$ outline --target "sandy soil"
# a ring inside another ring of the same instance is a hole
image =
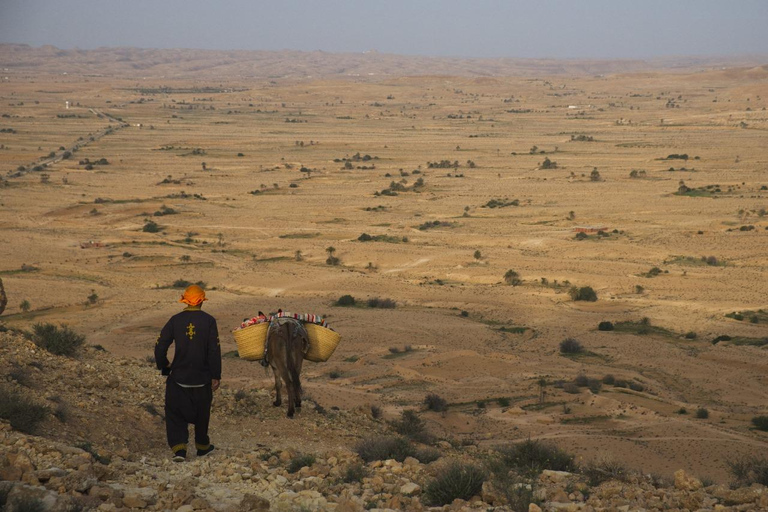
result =
[[[437,393],[452,404],[446,414],[424,412],[436,433],[488,444],[527,437],[552,439],[588,460],[606,452],[646,471],[663,472],[683,468],[700,475],[725,480],[727,458],[768,447],[766,434],[749,429],[751,417],[766,412],[766,315],[755,323],[727,318],[726,313],[767,309],[764,287],[768,255],[766,110],[768,71],[758,68],[696,72],[482,79],[449,77],[325,80],[251,80],[225,75],[211,81],[10,71],[1,91],[0,126],[16,133],[0,133],[0,167],[8,172],[0,187],[0,272],[10,301],[2,321],[23,329],[35,322],[65,322],[117,355],[145,358],[165,320],[179,309],[175,280],[204,281],[210,293],[206,309],[218,318],[225,353],[236,349],[229,331],[260,309],[323,313],[344,338],[330,362],[305,365],[306,393],[325,407],[383,406],[388,416],[422,404],[426,393]],[[264,388],[272,381],[257,364],[225,358],[225,387]],[[92,108],[130,125],[83,146],[70,158],[31,172],[40,159],[108,127]],[[597,395],[584,388],[570,395],[554,383],[585,375],[598,380],[609,374],[635,384],[638,390],[604,385]],[[343,294],[394,299],[397,308],[334,307],[334,301]],[[639,321],[646,316],[655,328],[648,334],[597,331],[599,321]],[[596,289],[598,302],[571,301],[563,282]],[[578,338],[586,352],[573,358],[559,354],[559,343],[566,337]],[[420,177],[425,185],[390,196],[373,194],[402,179],[409,189]],[[681,179],[691,189],[718,184],[720,193],[676,196]],[[610,236],[575,240],[576,227],[602,226]],[[502,278],[509,269],[519,272],[524,284],[509,287]],[[361,233],[388,236],[387,241],[357,242]],[[458,161],[459,168],[430,168],[427,162]],[[520,201],[517,206],[483,207],[492,200]],[[149,218],[161,226],[159,234],[141,231]],[[87,171],[79,160],[110,162]],[[329,245],[342,264],[326,265]],[[698,407],[708,408],[708,420],[693,417]],[[558,163],[556,169],[540,169],[545,157]],[[718,266],[702,264],[701,256],[716,256]],[[343,163],[358,153],[372,159]],[[644,275],[654,266],[663,272],[653,278]],[[688,160],[665,159],[672,154],[689,154]],[[177,213],[154,216],[164,205]],[[723,333],[735,340],[711,344]],[[432,220],[447,224],[419,230]],[[29,300],[30,312],[20,311],[21,301]],[[595,167],[602,181],[589,179]]]

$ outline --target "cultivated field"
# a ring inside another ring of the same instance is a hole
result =
[[[209,298],[205,308],[218,318],[225,358],[225,387],[266,388],[272,381],[257,364],[237,360],[230,331],[259,310],[323,313],[344,338],[329,363],[305,365],[305,392],[326,408],[380,405],[391,418],[404,408],[420,408],[430,392],[449,401],[447,413],[423,412],[432,430],[443,437],[490,445],[506,439],[547,438],[587,460],[608,454],[636,468],[667,474],[679,468],[724,481],[728,456],[768,449],[768,434],[751,429],[750,419],[765,412],[768,385],[766,271],[768,267],[768,112],[768,71],[765,67],[691,72],[510,78],[420,77],[248,80],[230,75],[199,80],[4,71],[0,101],[0,275],[9,298],[4,325],[24,329],[36,322],[65,323],[116,355],[146,357],[162,325],[178,308],[182,281],[205,282]],[[598,301],[572,301],[570,287],[592,287]],[[559,344],[567,337],[580,341],[582,352],[562,355]],[[395,308],[367,307],[372,298],[393,300]],[[334,305],[345,294],[357,299],[351,308]],[[519,282],[504,281],[509,269],[518,273]],[[598,331],[599,322],[613,322],[613,331]],[[708,418],[696,418],[699,407],[708,410]]]

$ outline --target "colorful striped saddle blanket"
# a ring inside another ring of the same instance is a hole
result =
[[[257,316],[244,320],[240,327],[243,328],[253,325],[267,322],[271,322],[280,318],[291,318],[303,322],[313,323],[332,330],[326,321],[318,315],[306,313],[305,314],[285,312],[279,309],[278,312],[268,316],[264,315],[261,311]]]

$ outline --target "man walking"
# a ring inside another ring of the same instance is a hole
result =
[[[200,286],[192,285],[187,287],[180,301],[188,305],[185,309],[171,318],[163,328],[156,344],[155,351],[156,364],[162,375],[167,376],[165,402],[167,440],[174,454],[173,460],[180,463],[186,460],[189,424],[194,424],[197,456],[204,456],[214,450],[208,435],[212,394],[220,386],[221,372],[221,353],[216,319],[202,310],[202,304],[206,299],[204,290]],[[168,359],[168,348],[175,342],[175,353],[172,363]]]

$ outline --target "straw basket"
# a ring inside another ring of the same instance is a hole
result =
[[[242,329],[236,330],[233,333],[237,346],[239,357],[242,359],[251,361],[260,360],[264,358],[267,335],[269,327],[269,323],[261,323],[252,325]]]
[[[304,356],[305,359],[314,362],[325,362],[330,358],[338,345],[340,340],[340,335],[336,332],[332,330],[313,323],[304,323],[309,339],[309,348],[307,352]]]

